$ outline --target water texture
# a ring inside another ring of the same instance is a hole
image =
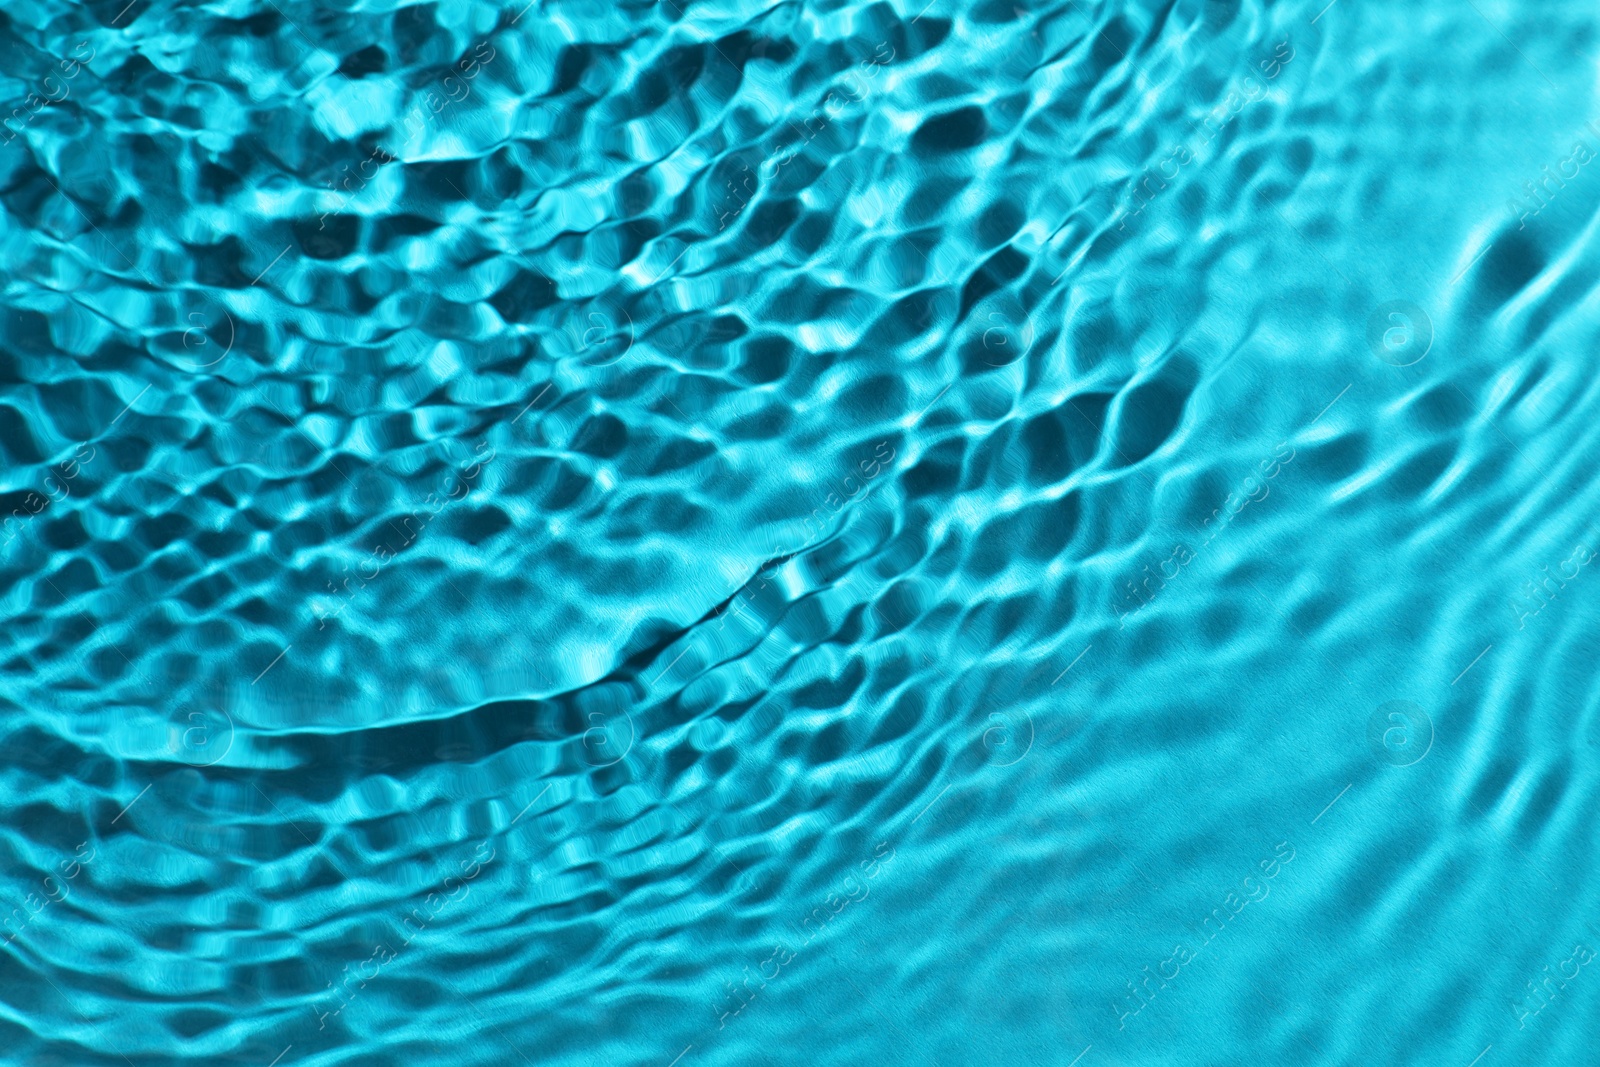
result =
[[[1600,998],[1600,873],[1593,858],[1600,754],[1599,378],[1600,36],[1593,4],[1483,0],[1256,2],[488,2],[12,0],[0,15],[0,774],[0,1042],[6,1062],[33,1065],[1073,1065],[1402,1064],[1493,1067],[1592,1063]]]

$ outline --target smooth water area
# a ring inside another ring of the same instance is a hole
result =
[[[1599,328],[1600,12],[1571,1],[778,2],[7,0],[0,15],[0,576],[0,1060],[25,1065],[1053,1065],[1571,1065],[1594,1062],[1600,987],[1600,876],[1593,857],[1599,764]]]

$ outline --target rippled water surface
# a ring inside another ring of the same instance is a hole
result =
[[[32,1065],[902,1065],[1577,1064],[1593,1062],[1600,998],[1598,631],[1600,40],[1593,4],[1496,0],[741,2],[10,1],[0,23],[0,711],[3,715],[0,1020],[5,1062]]]

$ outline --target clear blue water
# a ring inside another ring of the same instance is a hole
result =
[[[1600,138],[1595,8],[1573,2],[882,2],[692,3],[9,0],[0,16],[0,327],[0,849],[0,1059],[33,1065],[894,1065],[1579,1064],[1593,1062],[1600,1006],[1594,843],[1600,733],[1596,656]]]

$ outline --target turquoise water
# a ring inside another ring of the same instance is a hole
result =
[[[13,0],[0,15],[0,544],[3,847],[0,1048],[18,1065],[756,1065],[1579,1064],[1593,1062],[1600,979],[1593,844],[1600,714],[1595,662],[1600,165],[1596,11],[1573,2],[1053,3],[356,3]]]

